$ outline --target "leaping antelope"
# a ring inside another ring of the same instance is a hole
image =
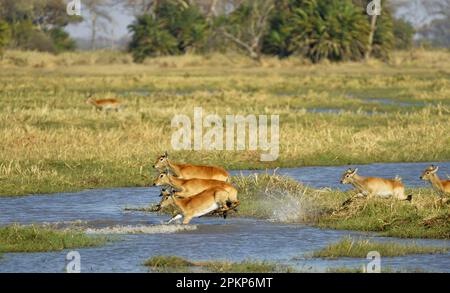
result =
[[[95,107],[96,111],[102,111],[104,110],[108,112],[109,111],[114,110],[117,112],[123,109],[125,106],[123,103],[118,100],[113,98],[107,99],[93,99],[90,95],[86,101],[86,104],[89,104]]]
[[[210,179],[181,179],[172,175],[167,171],[160,173],[153,183],[154,186],[158,186],[169,185],[176,189],[175,195],[182,197],[190,197],[198,194],[208,189],[215,187],[219,187],[227,191],[228,195],[228,199],[232,204],[233,208],[237,207],[240,203],[237,197],[237,190],[234,186],[229,183],[222,181]]]
[[[420,179],[427,181],[429,181],[436,190],[445,195],[450,195],[450,180],[441,180],[437,174],[437,172],[439,168],[438,166],[431,165],[425,169],[420,177]]]
[[[168,222],[169,224],[183,217],[183,224],[189,224],[192,218],[199,217],[224,207],[231,207],[231,203],[228,199],[229,195],[227,191],[220,187],[216,186],[209,189],[205,190],[198,194],[187,198],[181,198],[173,193],[164,196],[160,204],[161,209],[162,208],[169,205],[174,204],[181,210],[181,213],[171,218]]]
[[[229,173],[224,169],[220,167],[212,166],[205,166],[186,164],[181,164],[175,163],[169,160],[169,157],[166,151],[163,155],[159,156],[153,166],[155,168],[161,170],[168,169],[172,170],[177,177],[183,179],[192,179],[196,178],[201,179],[212,179],[222,181],[227,181],[229,177]]]
[[[166,198],[174,194],[177,190],[172,187],[173,186],[167,185],[162,187],[161,192],[159,196],[161,197],[161,201],[157,204],[155,210],[153,211],[159,211],[170,206],[175,205],[174,201],[170,198]],[[226,206],[224,209],[224,207],[217,209],[210,214],[220,214],[225,220],[226,218],[228,213],[227,213],[230,209],[234,209],[235,207],[230,206],[230,207]]]
[[[391,179],[387,179],[374,177],[364,177],[357,174],[358,169],[357,168],[353,170],[349,169],[343,173],[341,180],[341,184],[351,184],[355,187],[358,192],[358,195],[361,195],[371,197],[375,196],[384,197],[388,197],[392,196],[400,200],[406,200],[411,201],[412,195],[404,195],[405,188],[400,178]]]

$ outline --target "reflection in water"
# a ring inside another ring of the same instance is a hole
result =
[[[239,261],[253,259],[273,261],[294,266],[300,269],[312,271],[323,271],[326,267],[357,266],[367,263],[365,259],[351,259],[325,260],[307,258],[310,253],[342,238],[347,235],[359,236],[364,234],[357,232],[321,229],[297,224],[284,224],[253,219],[231,218],[225,220],[219,217],[194,219],[190,226],[160,225],[170,217],[154,213],[125,211],[124,208],[134,206],[146,206],[159,200],[159,192],[157,188],[127,188],[92,190],[54,195],[42,195],[22,197],[0,197],[0,224],[4,225],[16,222],[25,224],[34,223],[49,223],[63,227],[72,226],[86,230],[91,233],[118,233],[120,238],[100,247],[79,249],[81,256],[81,267],[83,272],[142,272],[147,270],[142,264],[146,258],[157,255],[177,255],[192,260],[224,260]],[[61,252],[29,253],[6,253],[0,261],[0,272],[64,272],[66,251]],[[312,167],[289,169],[279,169],[277,173],[290,176],[313,187],[321,187],[344,188],[339,183],[339,177],[346,167]],[[397,269],[421,269],[427,271],[450,272],[450,253],[442,255],[415,255],[404,257],[382,258],[382,266]],[[359,166],[361,173],[365,175],[389,177],[400,175],[408,186],[426,186],[426,183],[419,180],[420,172],[430,163],[413,163],[411,164],[378,164]],[[396,241],[429,245],[450,246],[449,240],[407,240],[366,235],[370,237],[376,237],[376,241]],[[450,173],[450,162],[438,163],[444,173]],[[245,174],[258,171],[241,171]],[[235,170],[234,175],[241,173]]]

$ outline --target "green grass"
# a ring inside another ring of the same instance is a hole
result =
[[[330,268],[327,268],[326,273],[365,273],[364,268],[352,267],[334,267]],[[401,270],[395,269],[388,267],[382,267],[381,269],[381,273],[425,273],[427,272],[420,269],[411,269]]]
[[[145,261],[144,265],[149,267],[156,268],[177,268],[193,266],[195,265],[191,262],[180,257],[176,256],[155,256]]]
[[[326,258],[352,257],[355,258],[365,258],[370,251],[378,251],[382,257],[386,257],[403,256],[413,254],[431,254],[444,253],[448,252],[450,248],[442,247],[425,246],[414,244],[404,244],[393,242],[378,242],[367,239],[357,239],[350,237],[346,237],[336,243],[331,244],[320,250],[313,252],[313,257]]]
[[[439,196],[431,189],[411,189],[406,191],[413,194],[413,202],[400,201],[393,199],[371,198],[357,198],[343,207],[343,203],[354,195],[353,191],[345,192],[327,189],[317,190],[308,188],[288,177],[268,174],[246,176],[239,176],[232,178],[238,189],[241,202],[237,213],[231,216],[253,217],[283,222],[305,223],[324,228],[377,232],[381,235],[405,238],[429,238],[450,239],[450,204],[443,205],[439,204]]]
[[[450,138],[447,134],[450,126],[450,53],[443,51],[429,52],[425,51],[397,52],[389,65],[373,62],[367,64],[348,63],[308,65],[294,58],[283,60],[267,57],[260,65],[244,57],[219,55],[203,56],[191,55],[150,59],[143,65],[132,64],[130,55],[114,52],[80,52],[55,56],[43,53],[8,51],[0,62],[0,138],[0,195],[21,195],[33,193],[49,193],[93,188],[148,185],[149,180],[141,175],[154,176],[151,167],[157,155],[168,149],[174,161],[220,165],[228,169],[257,169],[319,165],[339,165],[381,162],[443,161],[450,157]],[[193,108],[202,105],[205,114],[216,113],[223,117],[227,114],[280,114],[280,156],[276,162],[260,162],[260,151],[171,151],[171,119],[177,114],[193,115]],[[93,111],[84,101],[89,91],[99,98],[117,97],[128,105],[124,112],[107,115]],[[370,102],[369,98],[384,98],[397,102],[426,102],[426,106],[412,107]],[[311,113],[306,110],[315,108],[329,108],[342,109],[342,114]]]
[[[295,271],[291,267],[279,265],[274,263],[262,261],[245,261],[239,262],[217,261],[195,262],[176,256],[155,256],[145,261],[144,265],[148,267],[153,271],[158,272],[200,272],[231,273],[279,273],[284,272],[288,273]]]
[[[35,225],[29,226],[10,225],[8,226],[0,227],[0,252],[34,252],[57,251],[67,249],[89,247],[97,246],[105,243],[106,239],[102,237],[92,237],[79,232],[64,231],[41,227]]]

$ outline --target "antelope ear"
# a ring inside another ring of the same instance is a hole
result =
[[[352,171],[352,175],[356,174],[358,170],[358,168],[355,168],[353,172]]]
[[[168,157],[168,152],[166,150],[163,155],[163,156]]]
[[[438,166],[434,166],[433,170],[431,170],[431,173],[436,173],[438,171],[439,167]]]

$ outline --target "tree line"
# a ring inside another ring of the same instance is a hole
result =
[[[416,31],[411,24],[402,19],[395,19],[393,9],[400,5],[402,1],[382,1],[382,11],[380,16],[369,16],[365,10],[370,0],[126,0],[124,7],[133,11],[137,17],[128,27],[132,37],[127,47],[136,62],[142,62],[145,58],[166,55],[178,55],[192,52],[200,54],[213,51],[237,50],[258,61],[264,54],[283,58],[291,56],[301,56],[315,62],[325,59],[333,61],[356,61],[371,57],[387,60],[393,48],[406,49],[411,48]],[[96,32],[101,19],[109,23],[112,19],[106,7],[125,3],[118,0],[82,0],[83,6],[89,10],[89,18],[84,20],[80,17],[66,15],[66,0],[1,0],[0,5],[0,51],[6,47],[55,52],[75,49],[75,43],[64,29],[69,24],[88,20],[91,28],[91,48],[95,49]],[[442,31],[446,30],[449,16],[445,6],[450,0],[433,0],[444,6],[439,12],[445,16],[438,19],[435,27]],[[437,34],[429,28],[420,32],[431,39]]]

